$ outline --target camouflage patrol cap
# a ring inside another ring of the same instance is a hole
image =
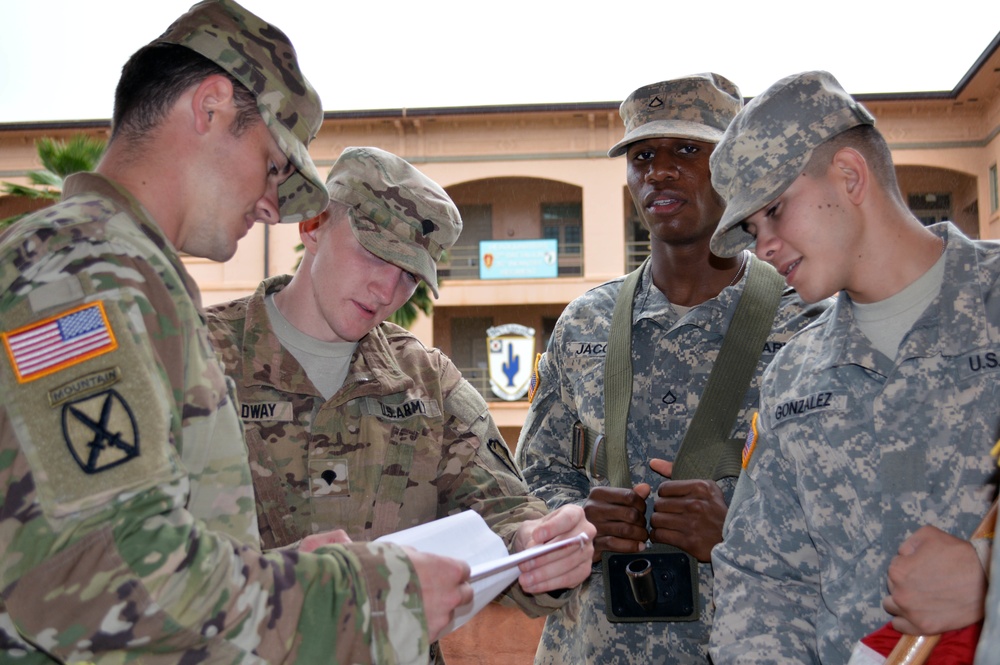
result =
[[[348,206],[355,236],[364,247],[381,258],[412,273],[425,281],[438,298],[438,290],[436,264],[443,252],[454,244],[462,230],[462,221],[458,209],[443,188],[400,157],[374,147],[349,147],[344,150],[332,168],[327,180],[327,187],[331,199]]]
[[[848,94],[830,73],[823,71],[811,71],[788,76],[778,81],[748,104],[732,123],[710,157],[712,186],[726,201],[727,206],[711,241],[711,252],[722,257],[734,256],[755,241],[739,224],[779,195],[804,171],[815,148],[836,135],[859,125],[875,125],[874,117]]]
[[[258,110],[275,141],[297,170],[279,186],[279,205],[282,223],[303,222],[317,215],[327,208],[328,198],[323,182],[308,152],[307,146],[316,135],[324,118],[320,98],[299,68],[295,51],[285,34],[231,0],[209,0],[197,4],[172,24],[154,43],[172,43],[190,48],[223,68],[256,96]]]
[[[621,104],[619,112],[626,129],[625,137],[608,151],[609,158],[625,154],[629,144],[649,138],[684,138],[714,143],[718,142],[729,123],[743,105],[738,87],[726,78],[714,73],[703,73],[647,85],[632,92]]]

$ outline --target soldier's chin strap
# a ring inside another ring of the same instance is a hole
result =
[[[752,256],[746,286],[740,298],[705,388],[674,463],[672,478],[720,478],[740,475],[743,440],[728,438],[748,389],[774,319],[785,281],[770,265]],[[648,261],[648,257],[640,267],[627,276],[617,298],[613,313],[605,366],[604,399],[605,407],[604,440],[594,456],[594,469],[601,472],[605,466],[608,480],[615,487],[632,487],[625,441],[632,387],[631,341],[633,301],[640,277]]]

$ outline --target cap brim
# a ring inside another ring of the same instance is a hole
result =
[[[608,157],[616,157],[625,153],[629,145],[638,141],[653,138],[684,138],[717,144],[723,135],[723,131],[700,123],[680,120],[661,120],[648,122],[627,133],[624,138],[613,146],[608,152]]]
[[[327,209],[330,200],[324,181],[320,176],[306,146],[283,124],[274,117],[266,106],[258,103],[258,108],[268,129],[282,151],[297,170],[278,187],[281,223],[296,223],[312,219]]]
[[[741,251],[755,243],[755,238],[744,230],[740,225],[745,220],[779,196],[803,171],[809,154],[784,164],[778,168],[769,172],[767,177],[757,182],[753,188],[744,187],[737,196],[730,200],[710,241],[710,249],[713,254],[725,258],[735,256]]]
[[[415,251],[414,245],[403,242],[393,234],[385,231],[382,227],[376,224],[374,226],[377,230],[359,225],[354,218],[355,211],[351,209],[350,213],[351,227],[357,240],[368,250],[383,260],[388,262],[416,275],[428,285],[436,300],[439,296],[437,278],[437,265],[427,250],[419,249]],[[392,246],[404,247],[402,252],[392,252]],[[401,259],[401,255],[406,257]]]

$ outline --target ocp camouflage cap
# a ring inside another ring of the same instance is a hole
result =
[[[608,151],[609,158],[625,154],[629,144],[649,138],[684,138],[714,143],[718,142],[730,122],[743,105],[738,87],[725,77],[712,73],[701,73],[685,77],[664,81],[644,86],[632,92],[621,104],[619,112],[626,129],[625,137]]]
[[[327,180],[327,187],[331,199],[349,207],[353,231],[361,244],[375,255],[416,275],[427,283],[435,297],[439,297],[436,264],[443,252],[454,244],[461,233],[462,221],[458,208],[442,187],[400,157],[375,147],[347,147],[332,168]]]
[[[740,223],[780,195],[804,170],[815,148],[836,135],[859,125],[875,125],[875,120],[871,113],[849,95],[832,75],[824,71],[811,71],[784,77],[750,102],[734,120],[710,157],[711,180],[714,188],[728,204],[710,243],[712,253],[722,257],[734,256],[754,242],[754,238],[743,230]]]
[[[208,0],[197,4],[172,24],[154,43],[171,43],[187,47],[211,60],[228,72],[256,96],[258,110],[275,141],[297,170],[279,186],[279,205],[282,223],[290,223],[308,220],[324,211],[329,203],[326,188],[306,148],[317,134],[324,117],[320,98],[299,68],[294,48],[284,33],[231,0]]]

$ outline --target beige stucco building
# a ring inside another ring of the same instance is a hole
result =
[[[381,110],[361,112],[329,112],[311,152],[324,176],[345,146],[374,145],[405,157],[447,189],[462,211],[466,229],[441,269],[441,294],[432,317],[419,319],[413,330],[428,344],[441,347],[491,401],[491,410],[513,448],[527,410],[527,402],[493,399],[488,385],[486,329],[513,322],[536,330],[535,351],[541,351],[563,306],[584,291],[637,266],[648,250],[626,187],[624,160],[607,158],[606,151],[625,133],[615,103],[581,103],[540,106]],[[926,222],[951,219],[972,237],[1000,239],[997,166],[1000,161],[1000,34],[951,92],[858,95],[876,118],[892,149],[903,193],[915,213]],[[224,265],[190,257],[187,262],[208,304],[247,294],[266,276],[291,271],[296,262],[297,226],[256,227],[241,244],[236,256]],[[457,665],[529,663],[541,629],[541,620],[528,620],[516,612],[493,607],[444,642],[449,661]],[[542,238],[558,239],[558,274],[555,278],[487,280],[479,279],[480,240],[526,240]],[[40,167],[33,143],[41,137],[67,138],[80,132],[107,138],[108,121],[0,124],[0,181],[25,182],[24,173]],[[0,198],[0,219],[18,211],[23,202]]]
[[[527,408],[526,399],[510,402],[493,398],[488,384],[486,330],[492,326],[514,322],[536,330],[536,350],[541,351],[562,308],[580,293],[637,265],[646,252],[645,237],[626,189],[624,158],[609,159],[605,152],[624,134],[616,103],[583,103],[536,106],[380,110],[356,112],[329,112],[310,151],[324,176],[344,146],[374,145],[405,157],[447,189],[464,214],[465,231],[441,269],[441,293],[432,317],[419,320],[413,330],[429,344],[442,348],[491,400],[491,408],[510,443],[515,442]],[[951,92],[858,95],[874,114],[893,151],[903,192],[917,216],[928,221],[951,219],[972,237],[1000,238],[996,166],[1000,160],[1000,34]],[[254,229],[242,243],[235,257],[224,265],[193,258],[187,261],[208,305],[248,293],[267,275],[291,271],[296,262],[297,228],[293,225]],[[479,241],[524,239],[558,239],[558,274],[557,278],[488,280],[479,279]],[[63,138],[82,132],[107,137],[107,121],[0,124],[0,180],[23,181],[24,172],[39,167],[33,141],[44,136]],[[0,200],[0,217],[8,214]]]

